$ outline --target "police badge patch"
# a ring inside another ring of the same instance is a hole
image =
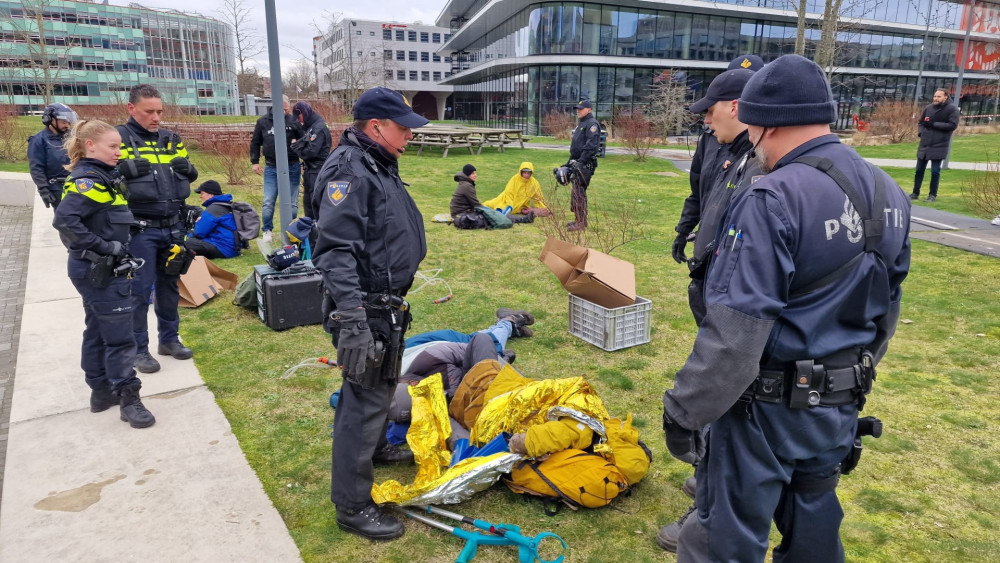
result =
[[[342,181],[338,181],[334,182],[329,182],[327,188],[328,195],[333,205],[337,206],[345,200],[349,193],[350,182]]]
[[[590,131],[593,133],[597,131],[597,127],[596,125],[592,125],[590,128]]]
[[[79,193],[84,193],[88,191],[94,187],[94,180],[87,178],[77,179],[75,184]]]

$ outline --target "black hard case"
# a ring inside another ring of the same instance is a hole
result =
[[[323,284],[321,275],[309,261],[304,261],[283,271],[277,271],[266,265],[255,265],[255,277],[257,292],[259,318],[270,328],[278,331],[298,326],[318,324],[322,323]]]

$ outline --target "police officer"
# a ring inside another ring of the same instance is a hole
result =
[[[325,328],[332,334],[344,380],[334,420],[331,499],[337,508],[337,524],[346,531],[371,539],[384,540],[400,537],[405,531],[402,522],[383,512],[372,502],[373,461],[396,462],[412,459],[412,454],[387,445],[384,437],[388,411],[399,372],[405,331],[410,319],[403,299],[427,250],[421,214],[399,176],[397,160],[412,137],[411,129],[425,125],[428,120],[414,113],[407,99],[398,92],[384,88],[374,88],[363,93],[354,104],[354,125],[346,131],[320,171],[312,204],[319,211],[318,242],[312,257],[317,268],[322,271],[327,299],[323,310],[330,313]]]
[[[732,157],[742,158],[742,153],[734,155],[730,147],[718,140],[710,124],[706,123],[706,129],[700,137],[690,165],[689,181],[692,193],[685,199],[679,221],[675,229],[677,235],[671,249],[672,258],[679,264],[689,261],[685,253],[685,247],[691,234],[701,221],[704,207],[702,200],[707,200],[712,188],[719,184],[718,177],[726,172],[725,161],[736,162]],[[728,66],[727,71],[740,69],[756,71],[763,67],[764,63],[759,56],[747,54],[733,59]],[[704,113],[708,107],[695,111],[693,106],[688,110],[694,113]],[[724,149],[731,154],[721,154]],[[697,248],[694,257],[698,256]]]
[[[83,120],[75,125],[66,142],[72,171],[66,181],[64,202],[56,209],[53,223],[69,253],[68,272],[71,281],[82,297],[85,313],[85,327],[82,344],[81,365],[91,391],[90,406],[92,412],[101,412],[115,405],[120,406],[120,417],[134,428],[147,428],[156,422],[139,398],[141,384],[132,365],[136,350],[132,331],[131,264],[126,258],[132,215],[126,204],[124,183],[115,168],[120,154],[120,137],[114,127],[101,121]]]
[[[668,449],[678,460],[697,462],[697,515],[687,520],[680,534],[678,561],[765,560],[772,517],[784,538],[773,554],[774,561],[844,561],[844,552],[838,534],[843,513],[835,491],[841,463],[853,447],[861,407],[900,315],[901,283],[909,271],[909,199],[896,183],[830,134],[829,123],[836,119],[836,104],[822,70],[815,63],[796,55],[784,55],[754,74],[745,86],[737,107],[766,175],[749,186],[732,202],[705,284],[707,312],[688,360],[676,375],[674,387],[664,393],[664,427]],[[711,422],[706,439],[699,430]]]
[[[579,120],[578,125],[573,131],[570,149],[570,160],[564,165],[574,171],[571,201],[571,209],[575,216],[575,221],[568,223],[567,227],[569,231],[580,231],[587,228],[587,195],[586,191],[597,166],[597,158],[600,142],[600,126],[593,114],[591,101],[586,98],[581,98],[575,107]]]
[[[262,236],[264,242],[271,243],[275,206],[278,196],[276,153],[274,131],[274,109],[273,104],[266,114],[257,120],[250,144],[250,157],[254,174],[263,175],[264,199],[262,205]],[[293,217],[297,215],[299,186],[301,173],[301,163],[290,145],[301,136],[300,126],[296,118],[292,116],[292,109],[288,96],[283,96],[283,116],[285,124],[289,181],[291,191],[290,202]],[[259,162],[262,153],[266,164],[262,170]]]
[[[29,138],[27,154],[29,162],[31,177],[45,206],[56,209],[61,199],[69,161],[64,145],[65,135],[78,118],[77,113],[64,104],[54,103],[45,107],[42,117],[42,122],[45,128]]]
[[[182,217],[186,199],[191,193],[190,184],[199,177],[179,135],[160,127],[163,109],[160,93],[151,85],[141,84],[131,88],[127,108],[131,117],[127,123],[117,127],[122,139],[122,160],[119,167],[128,184],[130,193],[128,204],[139,225],[130,246],[133,255],[144,260],[147,266],[138,270],[133,289],[134,300],[133,321],[137,351],[135,366],[141,373],[152,373],[160,370],[160,363],[149,354],[149,337],[147,327],[149,300],[155,282],[155,311],[158,327],[158,353],[182,360],[191,358],[194,352],[181,344],[178,337],[179,319],[178,311],[179,291],[177,285],[180,275],[185,269],[183,261],[192,255],[182,248],[186,230]]]
[[[330,153],[331,141],[331,136],[324,119],[305,101],[300,101],[293,106],[293,114],[298,121],[302,130],[300,138],[292,140],[291,148],[298,157],[302,159],[303,195],[303,205],[304,215],[316,219],[317,210],[313,206],[313,194],[319,172]]]

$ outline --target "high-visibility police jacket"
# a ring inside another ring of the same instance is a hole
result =
[[[103,255],[110,254],[114,249],[113,240],[127,245],[130,237],[130,227],[133,222],[133,216],[127,205],[120,177],[114,168],[94,159],[85,158],[80,160],[70,173],[64,185],[64,197],[54,214],[53,225],[59,233],[61,241],[70,253],[70,277],[84,277],[91,263],[81,258],[81,253],[88,250]]]
[[[121,149],[122,153],[121,160],[144,158],[150,162],[153,171],[145,176],[128,180],[129,194],[128,205],[136,216],[144,218],[167,218],[178,214],[186,199],[191,192],[189,179],[174,173],[170,168],[169,164],[172,159],[179,157],[188,158],[188,152],[178,134],[161,128],[156,132],[150,132],[140,126],[134,119],[130,119],[127,123],[116,127],[122,139]]]

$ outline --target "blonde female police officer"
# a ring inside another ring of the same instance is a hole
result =
[[[336,521],[343,530],[371,539],[384,540],[400,537],[404,532],[403,523],[383,512],[372,501],[373,461],[392,462],[412,460],[412,454],[387,445],[385,438],[386,419],[399,373],[404,334],[410,317],[402,301],[427,250],[422,217],[399,175],[397,160],[412,137],[411,129],[426,124],[428,120],[414,113],[405,97],[393,90],[378,87],[364,92],[354,104],[354,126],[346,130],[318,174],[312,207],[318,211],[318,239],[312,262],[322,271],[327,298],[323,309],[331,313],[325,328],[332,333],[338,364],[342,365],[343,385],[334,420],[331,499],[337,509]]]
[[[836,119],[836,104],[822,70],[813,62],[796,55],[784,55],[753,74],[739,98],[738,117],[746,126],[765,173],[733,201],[720,230],[718,252],[710,263],[705,285],[706,313],[690,356],[663,397],[665,440],[672,455],[691,464],[706,450],[700,430],[708,423],[707,452],[697,466],[697,516],[687,519],[679,535],[678,561],[764,561],[772,517],[783,537],[773,553],[774,561],[838,562],[845,558],[838,532],[843,515],[835,490],[841,463],[853,447],[860,409],[898,320],[902,282],[909,270],[909,198],[885,173],[870,165],[830,132],[829,124]]]
[[[68,272],[71,281],[82,297],[85,314],[81,361],[87,384],[91,389],[90,406],[92,412],[101,412],[115,405],[119,405],[121,419],[134,428],[147,428],[156,422],[139,398],[141,384],[133,367],[136,350],[132,327],[131,263],[126,259],[129,231],[134,218],[127,206],[125,185],[116,167],[120,154],[120,137],[115,128],[104,122],[83,120],[74,125],[65,144],[70,161],[62,202],[56,209],[53,223],[69,253]]]

